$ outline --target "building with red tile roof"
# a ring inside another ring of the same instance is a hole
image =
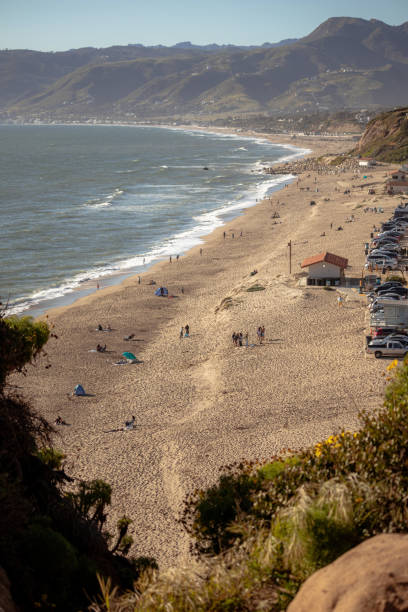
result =
[[[300,264],[302,268],[310,266],[317,263],[324,262],[332,264],[340,268],[345,269],[348,264],[348,259],[342,257],[328,252],[323,252],[306,259]]]
[[[308,284],[329,285],[338,285],[344,277],[344,271],[348,264],[348,259],[328,252],[323,252],[310,257],[302,261],[301,266],[302,268],[309,267],[308,281],[307,279]]]

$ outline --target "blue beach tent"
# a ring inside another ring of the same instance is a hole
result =
[[[158,296],[168,296],[168,289],[164,287],[160,287],[155,291],[155,295]]]
[[[74,395],[79,396],[85,396],[86,394],[84,389],[81,384],[77,384],[74,390]]]

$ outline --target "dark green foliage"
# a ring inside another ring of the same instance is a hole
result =
[[[49,527],[38,524],[32,524],[26,531],[23,539],[20,543],[21,547],[20,554],[32,571],[32,583],[30,587],[33,601],[47,593],[48,600],[56,605],[58,609],[68,609],[67,604],[76,588],[73,582],[77,575],[79,565],[77,553],[69,542],[59,533]]]
[[[197,537],[196,548],[201,553],[217,554],[232,544],[237,537],[227,530],[231,524],[243,515],[247,514],[252,506],[252,495],[260,489],[260,479],[253,475],[251,463],[241,463],[229,466],[226,473],[221,476],[218,484],[205,491],[198,490],[186,499],[182,522],[188,532],[193,534]]]
[[[74,507],[81,516],[86,517],[101,530],[106,520],[106,508],[111,502],[112,489],[110,485],[99,479],[97,479],[89,482],[80,481],[78,486],[77,491],[68,493],[67,495]]]
[[[112,552],[119,551],[126,555],[128,553],[131,546],[133,542],[133,538],[131,536],[127,535],[128,529],[132,521],[129,517],[123,516],[117,523],[118,535],[116,545],[112,548]]]
[[[39,353],[49,338],[50,330],[45,322],[36,322],[30,317],[19,318],[15,316],[4,319],[0,317],[0,387],[3,387],[6,378],[8,374],[15,370],[21,371],[27,363],[31,362]]]
[[[307,550],[310,561],[313,568],[323,567],[333,561],[339,556],[354,546],[359,543],[360,538],[355,527],[343,523],[332,519],[328,516],[328,512],[323,509],[316,509],[309,514],[307,522],[307,533],[309,538],[307,544]]]
[[[133,567],[134,567],[136,572],[139,574],[143,572],[147,569],[158,569],[158,565],[156,561],[153,557],[148,557],[142,556],[132,560]]]
[[[38,450],[37,455],[41,461],[51,469],[53,470],[57,470],[61,469],[63,460],[65,457],[63,453],[53,448],[49,447],[45,447]]]

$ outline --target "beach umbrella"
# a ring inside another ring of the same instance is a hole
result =
[[[129,352],[126,352],[122,353],[122,356],[126,358],[126,359],[135,360],[136,358],[136,357],[133,353]]]

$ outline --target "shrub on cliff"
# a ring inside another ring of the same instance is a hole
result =
[[[32,362],[42,349],[51,334],[48,326],[44,321],[34,322],[33,318],[28,316],[20,318],[16,316],[11,316],[6,318],[0,318],[0,388],[2,389],[4,385],[6,377],[14,370],[21,371],[27,363]]]

